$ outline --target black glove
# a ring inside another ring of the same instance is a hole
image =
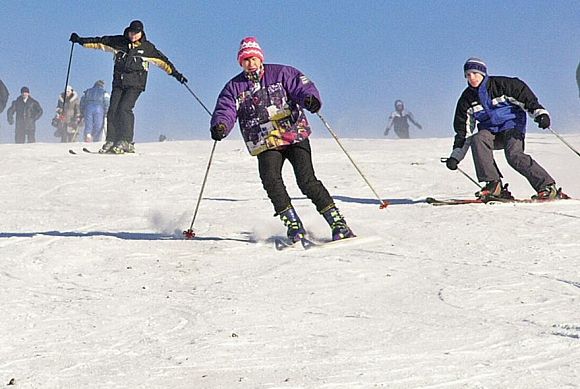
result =
[[[211,138],[216,141],[221,141],[226,135],[226,128],[225,124],[221,123],[214,126],[210,129],[211,134]]]
[[[538,122],[538,127],[542,129],[545,129],[549,127],[551,123],[549,115],[545,113],[543,113],[535,118],[534,120],[537,124]]]
[[[187,78],[177,71],[173,71],[171,75],[175,78],[182,84],[186,83],[188,82]]]
[[[75,43],[81,44],[82,40],[76,32],[73,32],[70,37],[69,40],[70,42]]]
[[[312,95],[307,95],[304,101],[304,106],[306,109],[312,113],[315,113],[319,111],[321,107],[321,103],[320,102],[316,97]]]
[[[448,169],[453,170],[457,170],[459,161],[456,159],[452,157],[449,157],[445,162]]]

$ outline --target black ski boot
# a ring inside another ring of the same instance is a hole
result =
[[[287,228],[287,238],[293,243],[295,243],[306,237],[305,236],[306,232],[303,227],[302,223],[295,210],[293,207],[289,207],[284,211],[279,214],[279,216],[282,221]]]
[[[332,231],[332,240],[334,241],[342,239],[354,237],[356,236],[348,226],[345,219],[340,213],[336,206],[332,205],[332,206],[322,213],[323,216],[330,226]]]

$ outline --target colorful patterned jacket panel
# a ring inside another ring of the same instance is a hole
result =
[[[298,70],[290,66],[271,64],[264,64],[264,73],[260,82],[251,82],[243,72],[236,76],[226,84],[218,98],[211,122],[212,126],[221,123],[225,124],[229,133],[238,119],[243,138],[251,155],[255,156],[266,150],[273,149],[279,149],[305,140],[311,133],[310,127],[302,108],[305,98],[311,94],[320,100],[319,93],[314,84]]]

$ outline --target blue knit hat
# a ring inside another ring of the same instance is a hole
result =
[[[468,59],[464,65],[464,76],[467,77],[468,72],[474,72],[482,74],[484,77],[487,76],[487,66],[484,61],[480,59],[475,57],[472,57]]]

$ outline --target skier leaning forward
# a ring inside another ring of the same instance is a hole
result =
[[[507,189],[507,184],[503,186],[501,180],[502,176],[494,160],[493,150],[503,149],[508,164],[527,179],[537,193],[531,198],[541,200],[569,197],[557,188],[554,179],[537,162],[524,152],[524,144],[526,125],[526,112],[530,114],[541,129],[550,128],[550,116],[527,85],[520,79],[487,75],[487,65],[480,59],[472,57],[468,59],[464,65],[464,75],[468,83],[457,104],[454,121],[455,135],[452,154],[446,161],[448,169],[455,170],[471,146],[477,177],[480,182],[486,182],[484,188],[475,195],[483,200],[495,197],[513,198]],[[478,130],[475,134],[471,135],[476,123]]]
[[[115,52],[115,60],[112,90],[107,118],[107,131],[106,142],[98,152],[103,153],[114,153],[121,154],[127,152],[134,152],[134,118],[133,109],[139,96],[145,89],[147,80],[149,63],[155,64],[182,83],[186,83],[187,79],[180,73],[176,69],[166,56],[162,53],[150,42],[146,38],[142,22],[134,19],[125,30],[123,35],[80,38],[77,33],[72,33],[69,41],[80,44],[87,48],[98,49]]]
[[[255,38],[247,37],[242,40],[238,54],[238,61],[244,70],[228,82],[219,95],[211,121],[211,138],[218,141],[226,137],[238,119],[243,138],[251,155],[257,156],[259,173],[264,188],[274,207],[275,215],[280,217],[286,228],[289,241],[296,242],[305,237],[306,233],[301,221],[292,205],[282,178],[282,167],[286,158],[292,165],[299,188],[313,203],[331,227],[333,240],[349,238],[354,236],[324,185],[316,178],[311,157],[311,149],[308,137],[311,131],[302,107],[313,113],[317,112],[321,106],[319,93],[314,84],[298,70],[289,66],[273,64],[264,64],[264,53]]]

